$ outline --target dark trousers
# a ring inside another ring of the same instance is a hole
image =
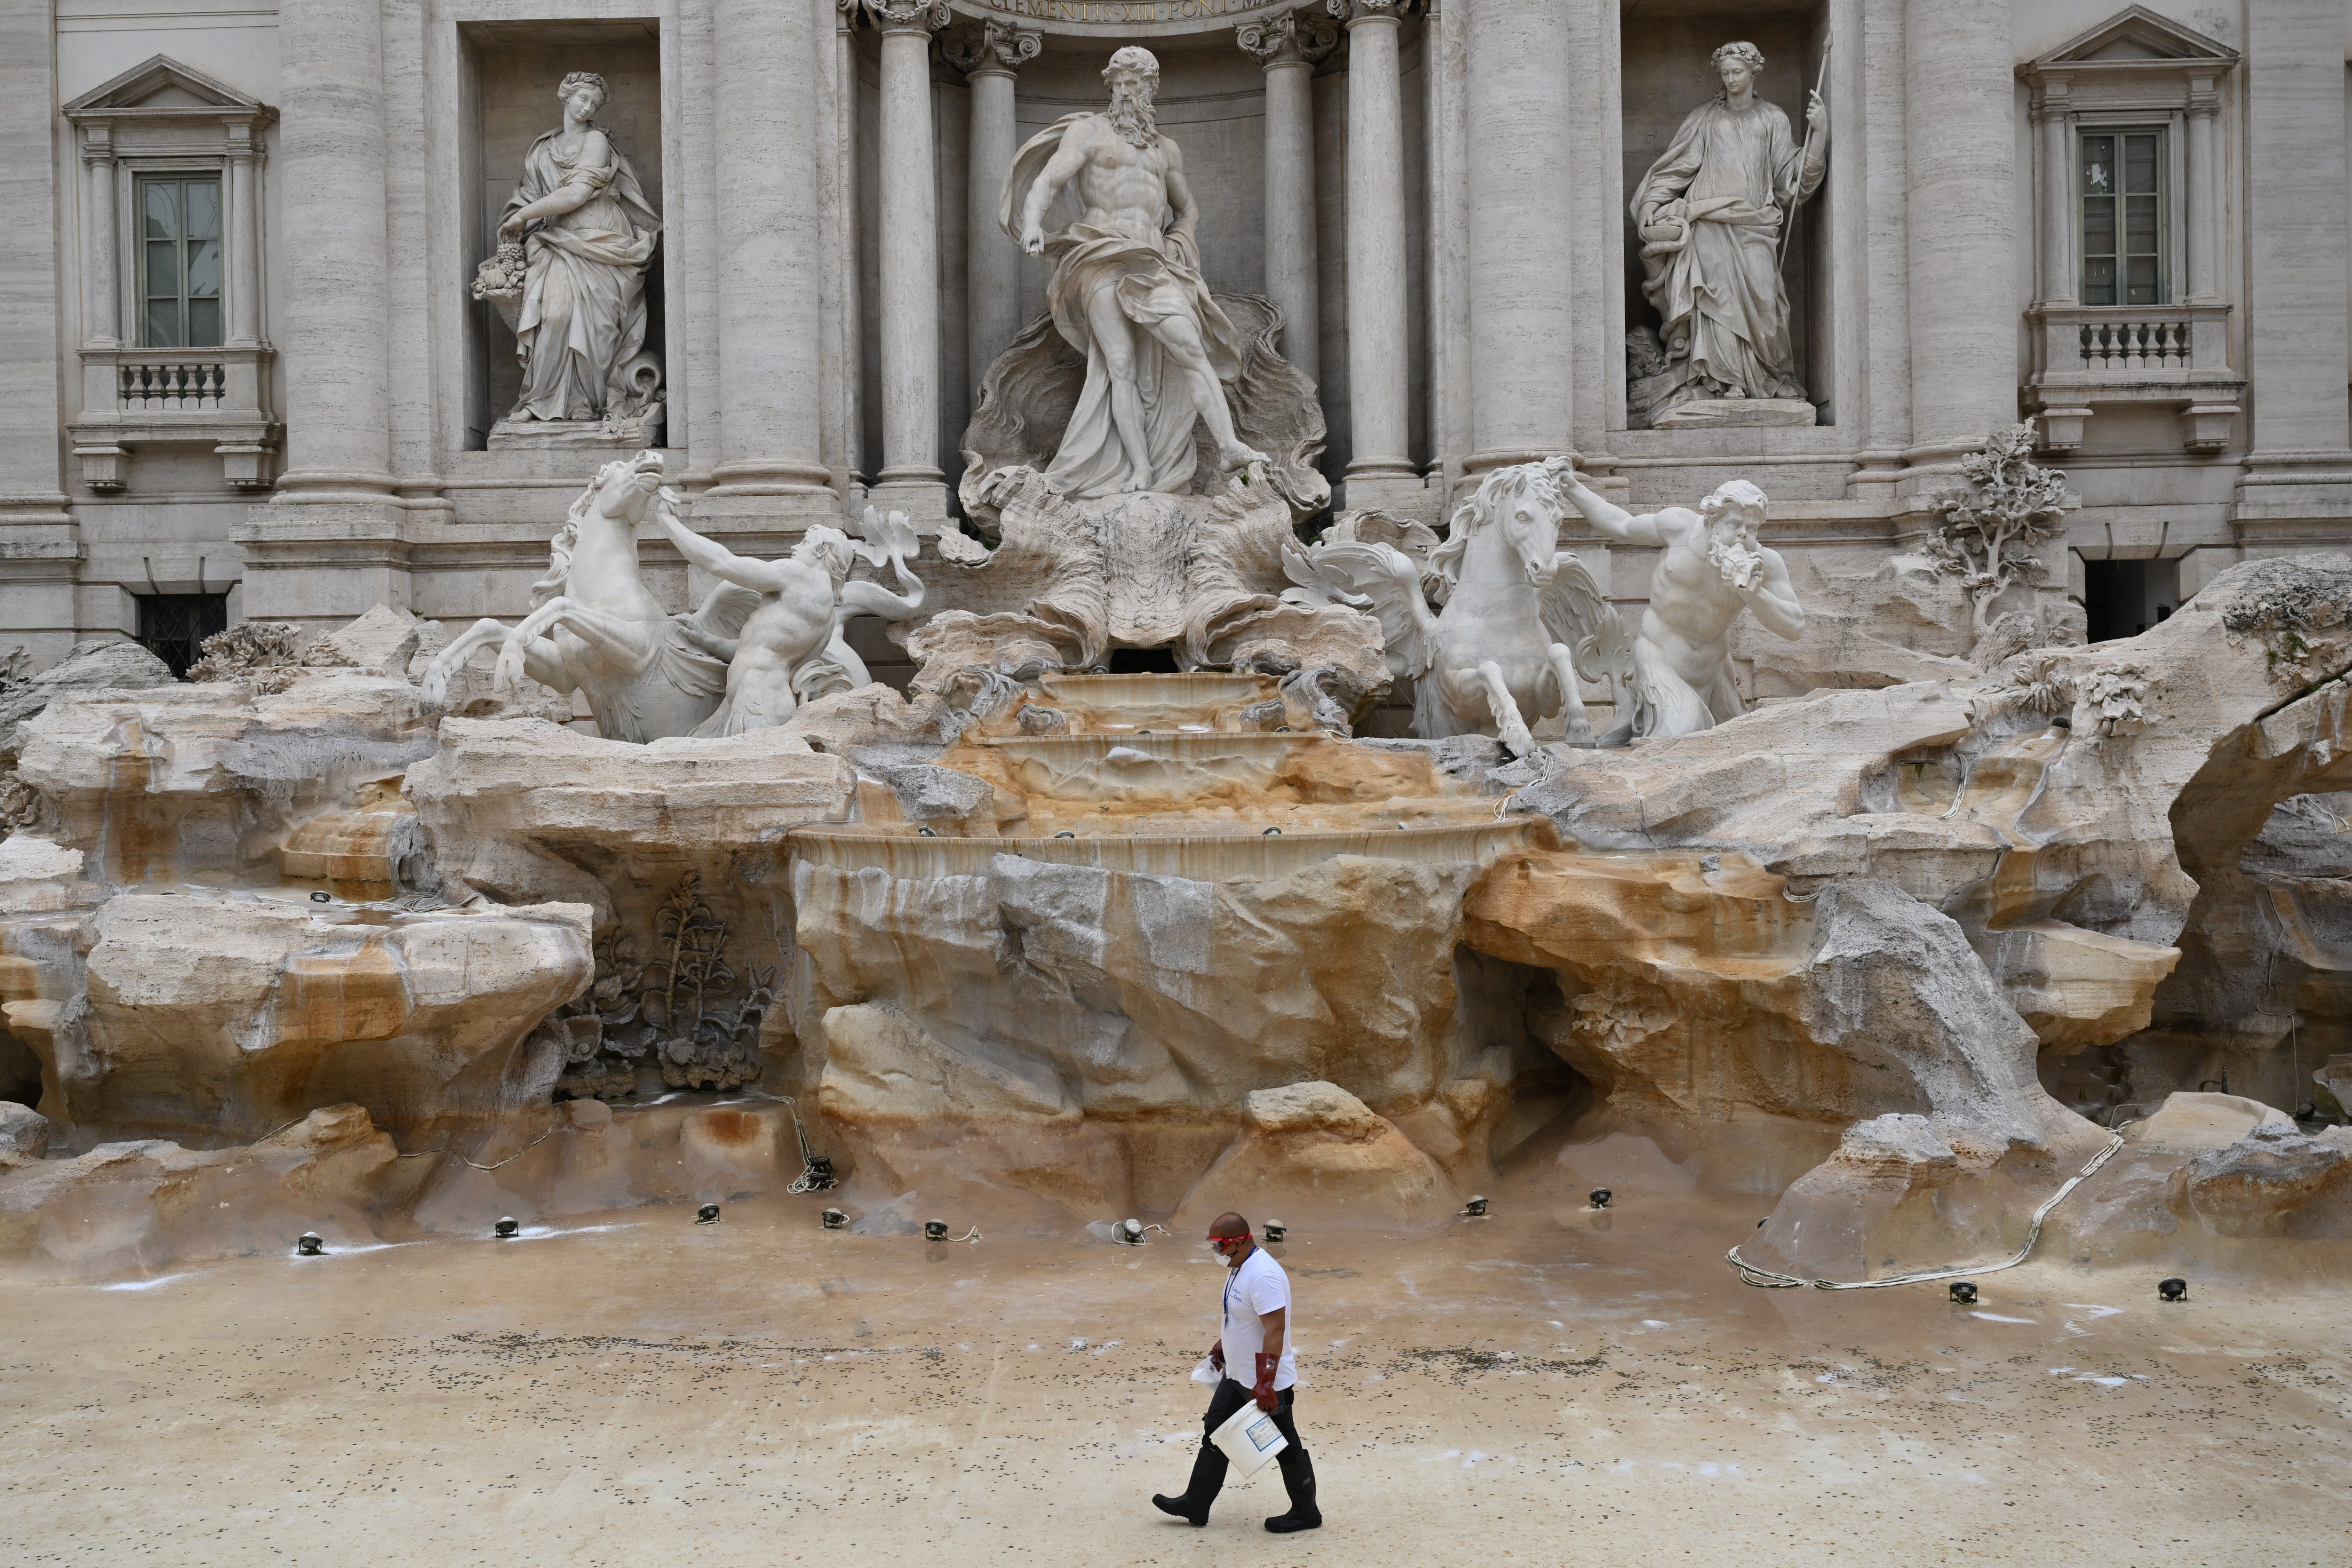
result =
[[[1228,1376],[1218,1384],[1203,1422],[1204,1438],[1186,1493],[1187,1501],[1203,1511],[1218,1494],[1225,1479],[1230,1462],[1224,1453],[1209,1436],[1253,1397],[1252,1388]],[[1296,1427],[1294,1414],[1295,1389],[1279,1390],[1272,1417],[1286,1446],[1275,1457],[1294,1511],[1318,1517],[1313,1468]]]

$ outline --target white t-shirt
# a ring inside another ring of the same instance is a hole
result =
[[[1222,1338],[1227,1375],[1247,1387],[1255,1384],[1256,1356],[1264,1346],[1265,1330],[1260,1315],[1290,1306],[1291,1297],[1286,1271],[1262,1247],[1257,1247],[1238,1268],[1227,1270],[1223,1288]],[[1275,1382],[1276,1390],[1292,1387],[1296,1381],[1294,1350],[1297,1327],[1295,1318],[1287,1320],[1283,1350]]]

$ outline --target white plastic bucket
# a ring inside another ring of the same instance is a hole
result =
[[[1212,1439],[1227,1456],[1233,1467],[1245,1479],[1260,1470],[1287,1445],[1270,1413],[1260,1410],[1254,1401],[1245,1403],[1212,1435]]]

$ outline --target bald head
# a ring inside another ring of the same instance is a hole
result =
[[[1250,1235],[1250,1226],[1244,1216],[1235,1212],[1228,1211],[1216,1218],[1210,1226],[1209,1234],[1212,1238],[1229,1238]]]

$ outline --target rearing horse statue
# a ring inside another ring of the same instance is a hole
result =
[[[1580,559],[1559,550],[1559,527],[1570,508],[1559,489],[1566,459],[1496,468],[1455,512],[1447,540],[1428,556],[1426,593],[1422,567],[1392,544],[1349,540],[1285,549],[1286,570],[1296,584],[1284,597],[1307,603],[1339,603],[1365,611],[1381,622],[1391,674],[1415,679],[1414,733],[1426,740],[1469,733],[1494,734],[1517,756],[1533,752],[1532,722],[1561,713],[1570,743],[1593,742],[1581,687],[1608,680],[1624,693],[1632,673],[1631,648],[1620,619]]]
[[[566,523],[552,539],[551,570],[532,586],[533,611],[513,627],[485,617],[455,639],[431,662],[421,682],[426,701],[446,702],[448,677],[483,647],[499,642],[495,689],[510,692],[523,675],[562,692],[583,691],[604,737],[638,742],[690,734],[713,714],[725,694],[729,666],[696,645],[732,638],[761,596],[728,584],[716,588],[691,616],[672,616],[643,584],[635,532],[650,504],[668,504],[661,454],[649,450],[604,465],[572,507]]]

